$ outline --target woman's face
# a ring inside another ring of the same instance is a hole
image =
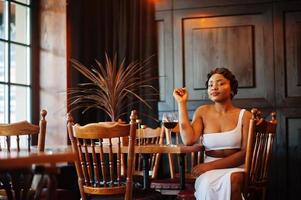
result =
[[[213,74],[210,78],[208,82],[208,94],[210,99],[215,102],[220,102],[231,99],[231,88],[230,81],[220,74]]]

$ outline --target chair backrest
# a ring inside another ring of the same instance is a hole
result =
[[[194,179],[190,174],[192,168],[196,165],[203,162],[203,152],[193,152],[191,153],[187,153],[185,157],[185,177],[188,178]],[[165,131],[165,140],[166,144],[181,144],[182,142],[180,134],[180,129],[178,124],[177,126],[170,131],[167,128],[163,127]],[[180,163],[179,158],[175,155],[169,154],[168,156],[170,171],[170,178],[175,178],[179,173]]]
[[[251,109],[252,117],[250,121],[248,136],[246,152],[245,165],[245,175],[244,194],[246,199],[251,196],[253,191],[261,190],[265,194],[266,185],[268,178],[273,148],[273,144],[275,139],[277,122],[276,119],[276,113],[274,112],[271,113],[271,119],[272,120],[268,121],[262,118],[261,112],[256,109]]]
[[[72,149],[78,156],[78,162],[75,163],[76,167],[80,192],[83,200],[86,200],[86,194],[99,195],[109,195],[125,193],[125,199],[129,200],[132,199],[132,188],[133,182],[132,178],[134,158],[134,152],[136,132],[137,125],[136,124],[136,112],[132,110],[130,124],[115,122],[109,122],[91,123],[84,126],[77,124],[74,125],[72,116],[68,113],[68,134],[72,145]],[[122,146],[124,148],[121,137],[129,137],[127,148],[127,161],[126,184],[121,172],[121,164]]]
[[[163,144],[163,136],[162,130],[160,127],[154,128],[147,127],[146,125],[139,125],[138,123],[138,127],[136,136],[136,145],[158,144]],[[161,154],[157,153],[157,154],[150,155],[148,162],[149,170],[150,168],[149,173],[152,178],[157,178]],[[135,159],[135,175],[143,175],[143,163],[142,155],[140,154],[136,154]]]
[[[27,121],[23,121],[7,124],[0,124],[0,137],[3,137],[2,143],[0,140],[0,151],[5,150],[10,151],[13,149],[12,144],[16,144],[16,150],[19,151],[21,150],[21,142],[20,138],[22,137],[26,137],[27,135],[27,143],[26,147],[27,151],[31,151],[31,140],[33,135],[38,135],[38,151],[44,151],[45,144],[46,128],[47,123],[45,119],[47,112],[46,110],[42,110],[40,114],[41,114],[41,118],[39,124],[40,125],[35,125]]]

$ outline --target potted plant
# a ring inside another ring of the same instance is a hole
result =
[[[123,60],[119,66],[117,63],[116,55],[112,60],[106,55],[106,59],[105,66],[96,60],[96,66],[89,68],[76,60],[71,60],[73,67],[81,74],[87,78],[90,81],[86,83],[79,83],[77,87],[71,88],[68,89],[69,99],[69,104],[71,108],[71,111],[79,109],[83,109],[82,113],[92,108],[97,108],[102,110],[110,117],[111,121],[116,121],[123,115],[127,113],[127,108],[133,104],[141,102],[148,107],[151,108],[147,101],[155,100],[158,93],[156,89],[151,84],[151,82],[158,77],[151,77],[145,78],[145,75],[152,70],[148,65],[150,58],[141,62],[138,61],[125,65]],[[147,94],[147,96],[143,96],[139,94],[139,89],[151,89],[152,92]],[[127,100],[131,100],[131,104],[124,105]]]

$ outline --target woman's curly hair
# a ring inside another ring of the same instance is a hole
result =
[[[215,74],[220,74],[224,76],[224,77],[230,81],[231,91],[231,99],[237,94],[238,88],[238,82],[235,76],[229,69],[225,68],[215,68],[207,74],[206,88],[208,89],[208,82],[211,76]]]

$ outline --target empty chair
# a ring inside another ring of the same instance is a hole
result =
[[[26,146],[22,150],[23,150],[27,149],[27,151],[31,151],[31,144],[32,136],[37,135],[38,137],[38,145],[37,147],[38,151],[44,151],[45,142],[46,126],[47,123],[45,119],[47,112],[46,110],[42,110],[41,113],[41,119],[39,125],[35,125],[26,121],[22,121],[9,124],[0,124],[0,137],[5,137],[0,144],[0,151],[11,151],[12,148],[16,149],[17,151],[21,150],[21,142],[20,137],[27,136],[27,142]],[[13,147],[12,144],[16,144]]]
[[[47,123],[45,119],[47,112],[46,110],[42,110],[40,114],[41,114],[41,119],[39,125],[35,125],[27,121],[23,121],[7,124],[0,124],[0,151],[5,151],[9,153],[12,151],[25,151],[29,152],[32,151],[31,142],[32,144],[32,138],[35,134],[38,139],[37,151],[42,152],[44,151],[45,144],[46,126]],[[0,180],[3,185],[3,190],[4,188],[8,199],[13,199],[13,192],[16,199],[20,199],[21,195],[24,197],[27,193],[30,188],[32,175],[29,168],[28,176],[24,176],[24,180],[22,181],[19,180],[19,174],[10,174],[10,176],[4,172],[0,176]],[[18,192],[21,191],[22,187],[22,194]],[[12,180],[12,188],[10,183]],[[21,139],[22,136],[25,139]]]
[[[142,163],[146,160],[148,161],[147,165],[149,168],[149,175],[152,179],[156,179],[158,175],[159,165],[161,155],[160,153],[157,153],[153,154],[136,154],[135,157],[135,169],[134,173],[136,178],[140,183],[140,185],[142,181],[140,180],[143,175],[143,170],[145,166],[146,163]],[[159,127],[155,128],[151,128],[146,126],[147,125],[138,125],[136,143],[136,145],[163,144],[163,132],[164,130]],[[147,156],[147,159],[143,159],[143,156]],[[145,189],[149,186],[144,186]]]
[[[180,183],[180,175],[179,171],[180,167],[180,160],[178,156],[171,154],[167,154],[168,158],[170,177],[168,178],[152,180],[151,183],[151,188],[161,192],[162,194],[167,195],[177,195],[182,189]],[[186,181],[185,188],[188,189],[194,188],[194,184],[195,178],[189,173],[194,166],[203,161],[203,152],[193,152],[185,155],[185,179]],[[181,144],[181,142],[179,126],[178,125],[170,131],[166,128],[162,127],[165,133],[165,143],[170,145],[171,144]]]
[[[160,194],[146,191],[135,191],[133,195],[133,179],[134,161],[135,151],[134,153],[137,126],[136,121],[136,112],[131,112],[131,120],[130,124],[115,122],[109,122],[91,123],[84,126],[77,124],[74,125],[73,120],[70,114],[68,114],[68,132],[71,142],[73,151],[78,155],[78,162],[76,162],[76,167],[78,178],[78,183],[82,199],[124,199],[128,200],[135,199],[145,199],[145,197],[154,197],[151,199],[160,199]],[[125,175],[122,171],[121,156],[123,153],[127,153],[126,158],[127,156],[126,170]],[[128,140],[123,140],[124,137],[128,137]],[[157,194],[159,198],[155,198]]]
[[[163,139],[161,137],[162,133],[162,129],[159,127],[155,128],[151,128],[144,125],[141,125],[141,129],[137,129],[137,140],[136,138],[137,143],[135,144],[139,145],[158,144],[163,143]],[[148,165],[150,168],[149,172],[151,177],[153,178],[157,178],[160,158],[160,154],[158,153],[156,154],[150,155],[149,160],[149,165]],[[142,174],[142,167],[141,156],[139,153],[136,157],[135,174],[143,175]]]

